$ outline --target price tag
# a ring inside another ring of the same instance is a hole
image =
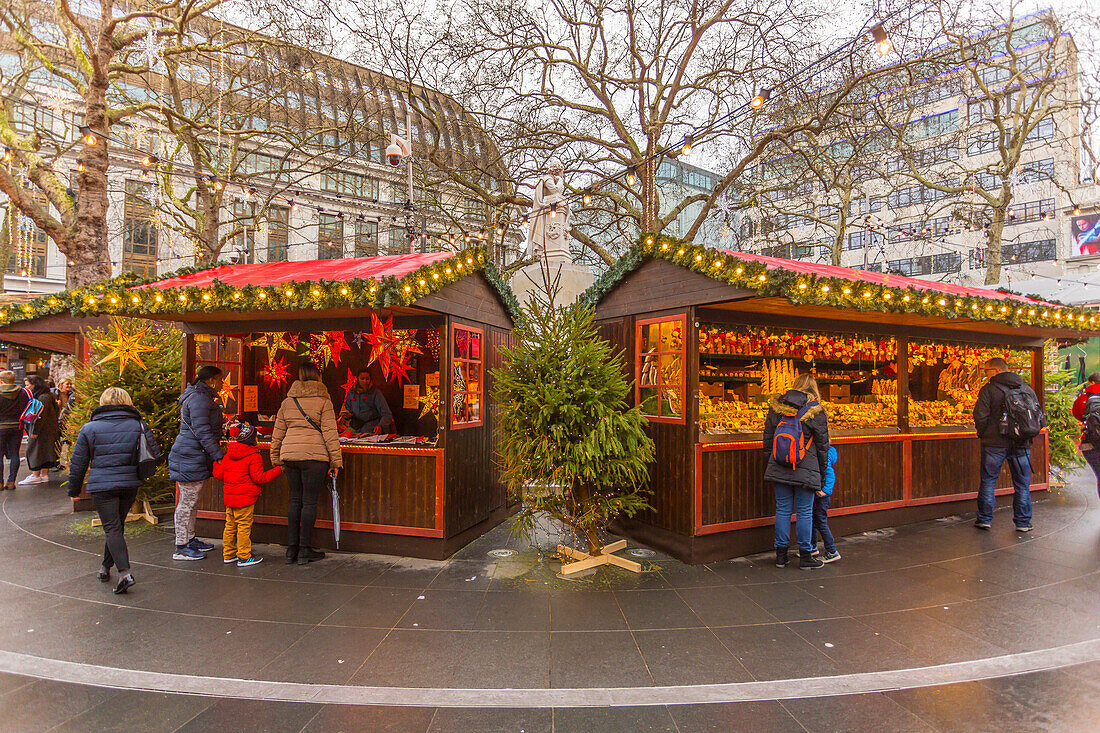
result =
[[[420,393],[419,386],[415,384],[406,384],[403,389],[403,409],[417,409],[419,406],[419,399]]]
[[[257,385],[244,385],[242,388],[242,412],[254,412],[258,410]]]
[[[425,386],[430,387],[438,388],[440,380],[440,375],[438,371],[426,374],[425,379]]]

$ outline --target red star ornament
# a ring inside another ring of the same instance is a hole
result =
[[[342,386],[344,393],[344,402],[346,405],[347,396],[351,389],[355,387],[357,382],[357,378],[349,367],[347,373],[347,377],[345,382]]]
[[[329,348],[333,365],[338,365],[341,353],[346,350],[350,350],[343,331],[335,331],[331,332],[324,332],[324,337]]]
[[[289,377],[289,368],[284,359],[279,358],[264,366],[261,371],[261,375],[266,385],[275,388],[281,388],[287,385]]]
[[[396,338],[392,328],[392,315],[383,323],[378,317],[376,313],[371,312],[371,333],[363,335],[371,347],[370,362],[379,361],[385,369],[389,359],[388,355]]]

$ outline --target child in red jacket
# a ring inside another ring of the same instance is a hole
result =
[[[260,453],[256,447],[257,432],[255,428],[246,422],[241,422],[230,428],[230,436],[236,441],[229,444],[224,458],[213,465],[213,477],[223,481],[223,494],[226,511],[226,519],[223,537],[223,563],[236,563],[238,567],[246,567],[260,563],[263,559],[252,554],[251,533],[255,505],[261,494],[260,486],[273,480],[282,474],[283,469],[278,467],[265,471]]]

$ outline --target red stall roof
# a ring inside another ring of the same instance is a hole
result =
[[[147,284],[139,287],[161,289],[191,287],[209,287],[215,279],[228,285],[240,287],[250,286],[276,285],[289,282],[338,281],[342,282],[357,279],[381,279],[390,276],[400,278],[420,268],[454,256],[453,252],[352,258],[230,265],[220,266]]]
[[[723,253],[743,260],[763,263],[767,269],[778,269],[822,277],[838,278],[889,286],[939,293],[955,297],[981,297],[993,300],[1002,300],[1042,305],[1053,305],[1041,300],[979,287],[971,287],[948,283],[920,279],[832,265],[779,258],[721,249]]]

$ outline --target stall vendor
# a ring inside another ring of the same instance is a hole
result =
[[[356,385],[349,390],[340,416],[354,432],[377,434],[392,432],[394,425],[393,415],[383,395],[374,385],[372,376],[367,368],[359,370]]]

